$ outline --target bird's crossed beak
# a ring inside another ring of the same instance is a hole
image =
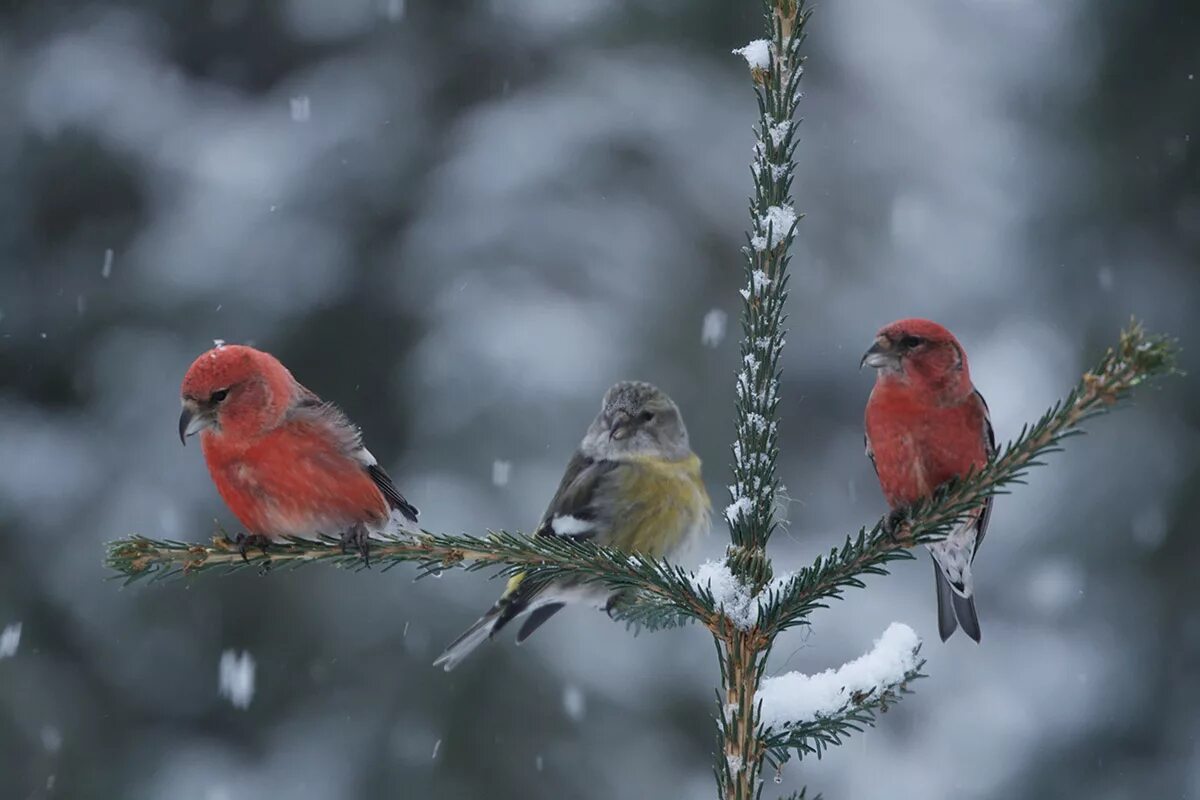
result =
[[[628,413],[622,412],[618,412],[613,418],[610,428],[610,440],[620,440],[628,436],[632,428],[631,423],[631,417]]]
[[[900,358],[891,341],[885,337],[881,336],[876,338],[872,345],[864,354],[860,362],[860,369],[864,366],[869,366],[876,369],[885,368],[899,369]]]
[[[179,422],[179,433],[182,444],[186,445],[186,438],[193,435],[206,428],[212,427],[214,421],[211,414],[201,410],[196,402],[189,400],[184,400]]]

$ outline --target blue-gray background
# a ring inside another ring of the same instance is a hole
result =
[[[709,797],[715,652],[697,628],[635,638],[592,611],[565,612],[522,649],[498,641],[448,677],[429,661],[500,589],[476,573],[413,583],[411,568],[356,574],[323,568],[119,589],[100,566],[104,541],[135,533],[199,540],[233,520],[212,489],[197,449],[177,443],[178,382],[190,361],[217,337],[271,349],[311,388],[343,405],[433,530],[525,529],[536,520],[606,385],[631,376],[659,382],[681,403],[719,508],[726,500],[740,261],[755,109],[744,63],[728,51],[759,35],[753,0],[216,0],[210,3],[60,3],[26,0],[0,9],[0,625],[24,624],[19,653],[0,661],[0,796],[18,798],[512,798]],[[884,509],[861,445],[860,413],[871,381],[856,363],[878,325],[905,315],[933,316],[959,333],[1003,440],[1064,392],[1133,312],[1195,349],[1200,247],[1200,12],[1190,0],[1137,4],[1108,0],[839,0],[821,5],[811,27],[796,205],[806,213],[795,250],[783,425],[790,526],[772,544],[781,570],[802,564]],[[1200,797],[1200,617],[1196,612],[1197,382],[1187,379],[1141,396],[1135,408],[1101,420],[1011,497],[1001,498],[977,569],[984,642],[937,643],[928,564],[903,565],[780,642],[771,669],[823,670],[861,652],[895,619],[925,636],[930,678],[876,728],[813,764],[791,765],[768,798],[805,782],[830,798]],[[217,663],[227,647],[252,652],[258,691],[247,711],[218,696]],[[729,335],[716,348],[701,343],[702,320],[713,308],[730,314]],[[721,551],[720,525],[692,562]],[[512,463],[507,485],[492,482],[495,460]]]

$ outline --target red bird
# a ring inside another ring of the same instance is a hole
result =
[[[310,537],[317,533],[340,534],[344,545],[354,544],[367,559],[369,533],[385,528],[394,510],[415,524],[419,511],[405,500],[371,453],[362,445],[360,432],[339,409],[302,386],[276,357],[250,347],[220,344],[198,357],[188,369],[181,386],[182,413],[178,424],[181,441],[199,432],[205,460],[219,494],[250,535],[239,538],[244,556],[247,546],[264,546],[283,537]]]
[[[964,349],[947,329],[927,319],[904,319],[882,327],[861,362],[879,371],[865,411],[866,448],[894,517],[922,498],[930,496],[939,485],[983,467],[995,453],[995,442],[986,402],[972,384]],[[968,519],[945,539],[929,546],[934,562],[940,636],[944,642],[960,626],[977,643],[981,635],[974,599],[971,565],[986,532],[993,504],[990,495]]]

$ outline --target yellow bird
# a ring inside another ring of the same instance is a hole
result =
[[[534,535],[568,537],[656,558],[670,556],[710,528],[711,503],[702,481],[700,459],[691,451],[687,431],[678,408],[668,395],[649,383],[621,381],[610,388],[604,396],[599,414],[591,423]],[[451,671],[464,657],[518,616],[528,614],[516,636],[519,644],[568,603],[585,603],[608,608],[618,594],[600,584],[577,581],[527,582],[523,573],[510,579],[503,594],[490,610],[444,650],[434,663]]]

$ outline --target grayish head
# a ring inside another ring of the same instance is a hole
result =
[[[615,384],[605,393],[600,413],[590,425],[581,445],[581,450],[589,457],[599,459],[617,459],[638,456],[658,456],[673,460],[682,459],[691,453],[687,431],[678,408],[668,395],[649,383],[628,381]]]

